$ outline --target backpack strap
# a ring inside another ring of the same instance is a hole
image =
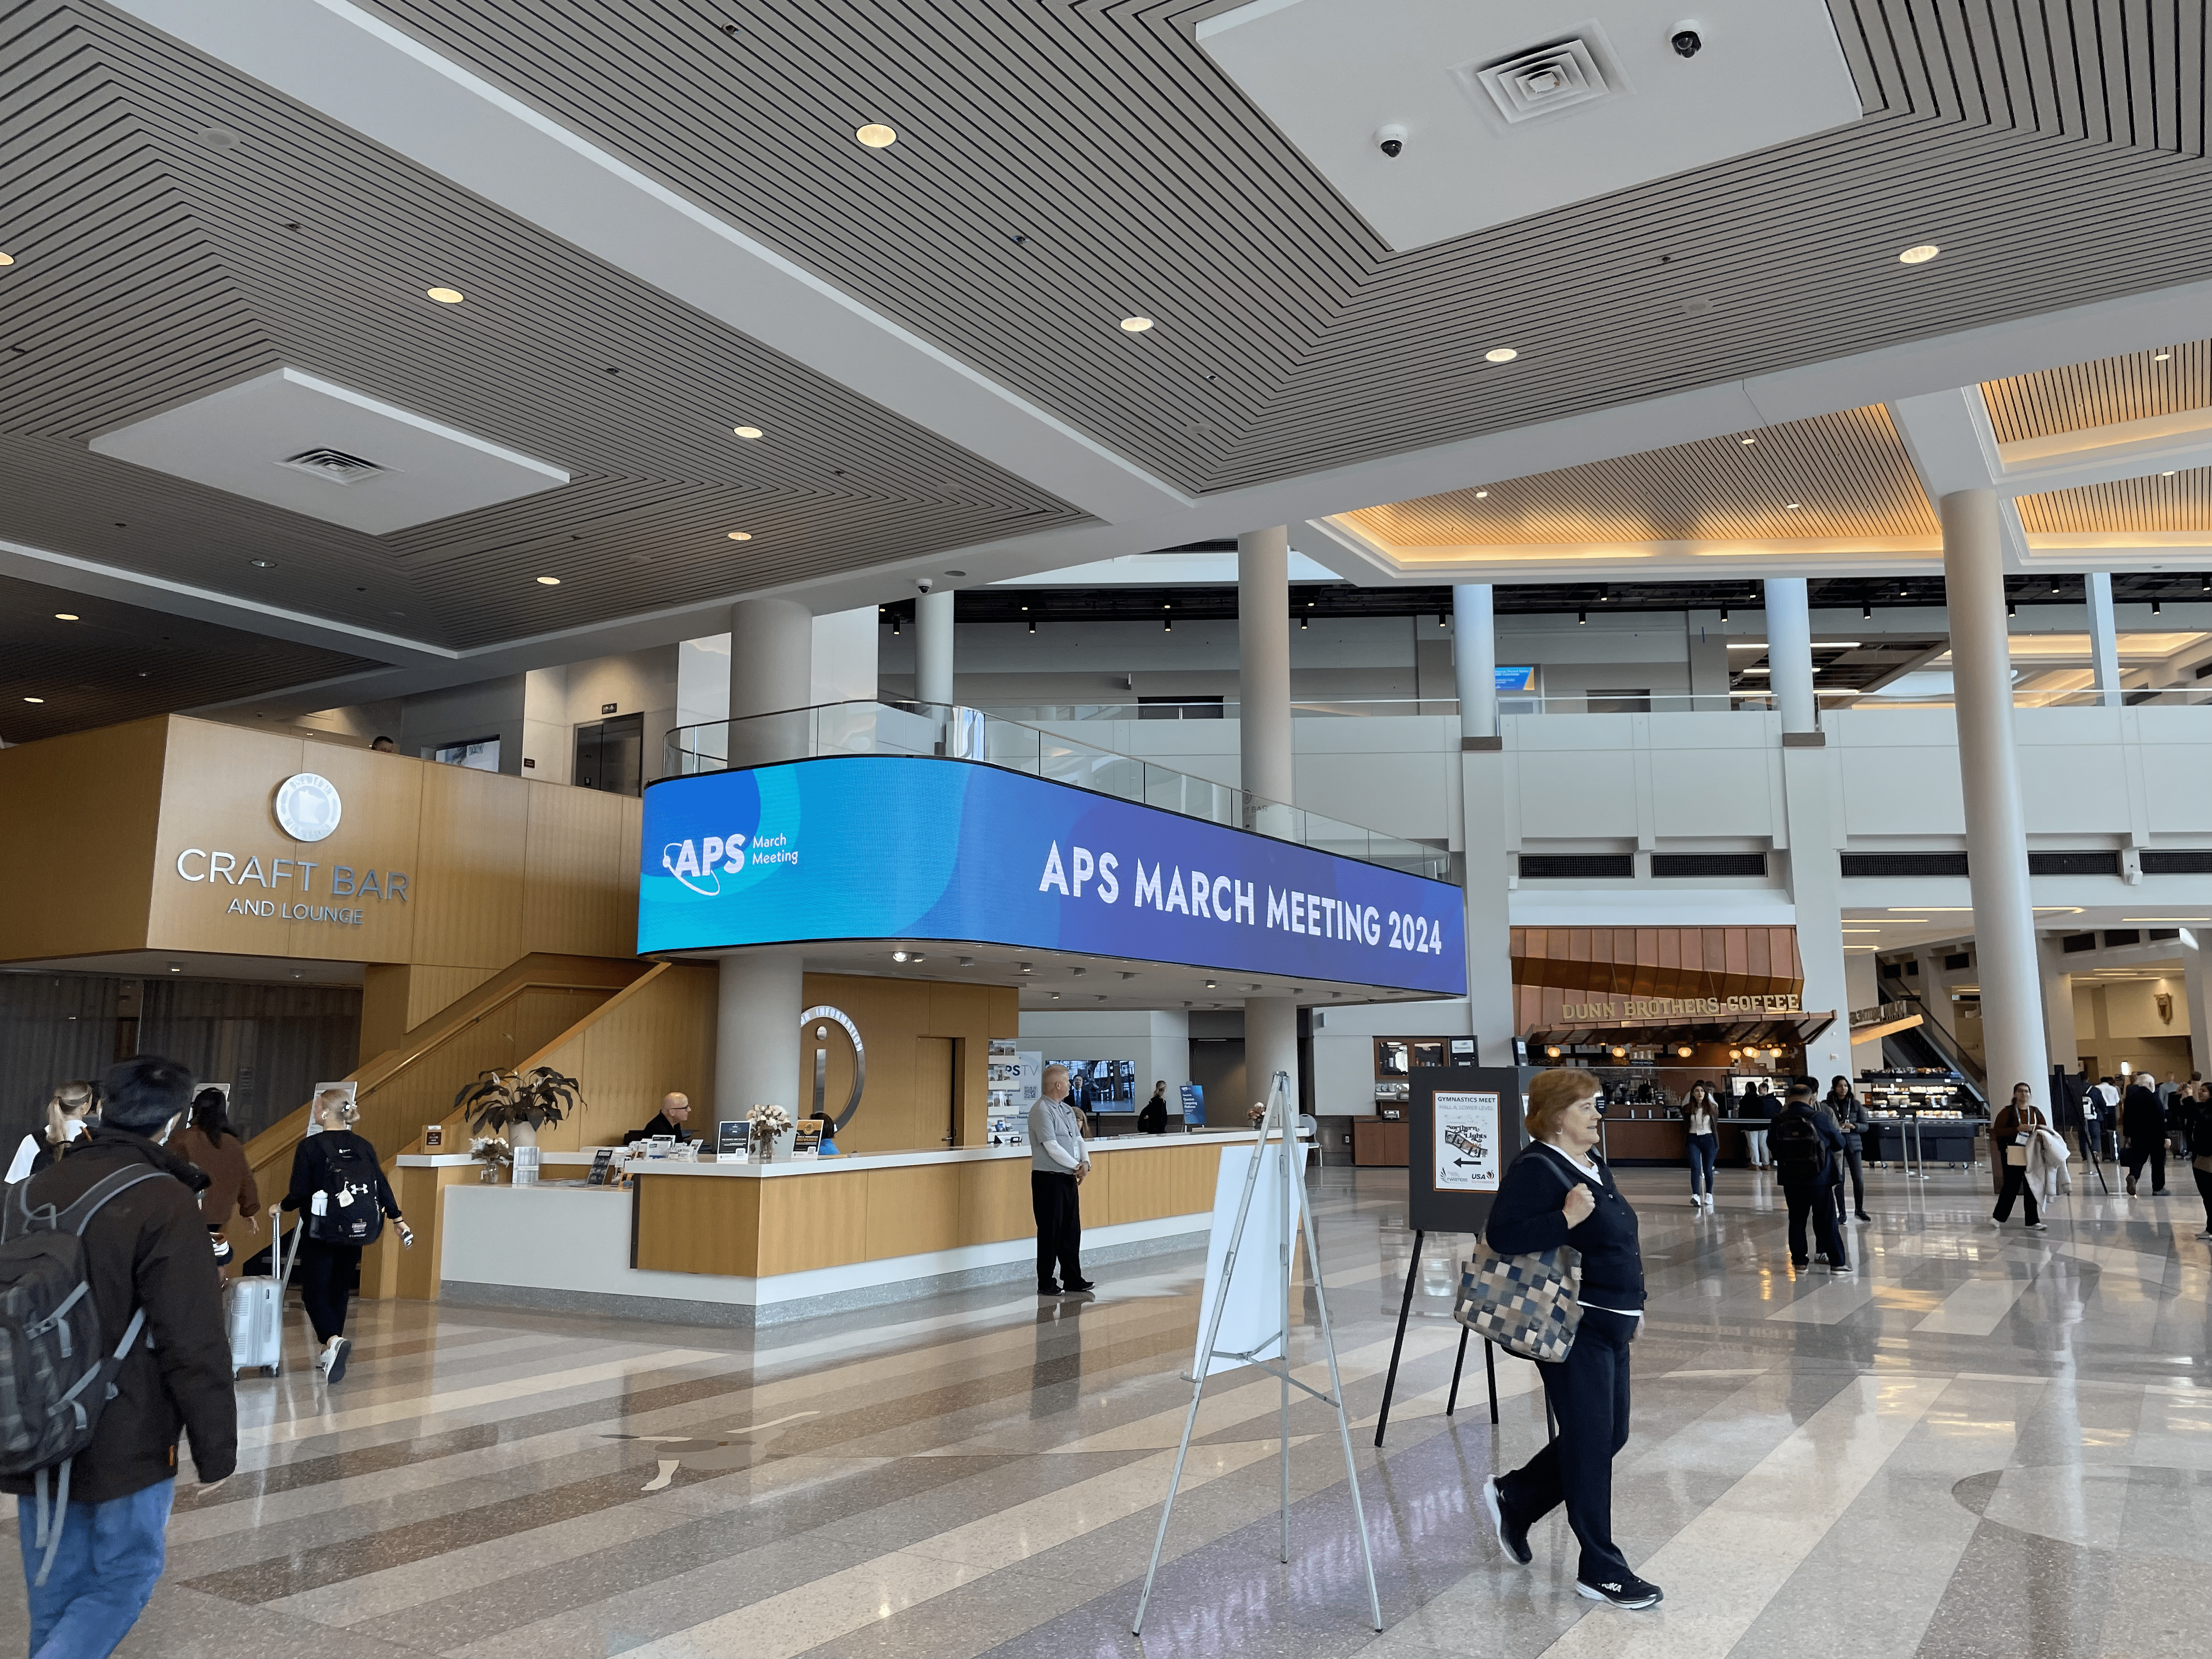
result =
[[[70,1231],[82,1237],[92,1217],[112,1199],[125,1190],[144,1182],[164,1177],[167,1173],[161,1169],[121,1169],[101,1179],[65,1209],[60,1211],[51,1225],[57,1231]]]

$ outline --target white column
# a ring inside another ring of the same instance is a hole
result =
[[[2072,977],[2065,967],[2061,936],[2048,933],[2039,939],[2039,961],[2048,1063],[2072,1073],[2078,1064]]]
[[[1506,820],[1505,757],[1503,751],[1463,750],[1461,757],[1463,848],[1463,903],[1470,1031],[1477,1041],[1479,1062],[1487,1066],[1513,1065],[1512,1040],[1519,1035],[1510,957],[1510,857]]]
[[[1249,997],[1244,1001],[1244,1050],[1248,1090],[1253,1102],[1264,1102],[1273,1074],[1279,1070],[1289,1073],[1289,1097],[1293,1115],[1301,1109],[1297,1042],[1297,1010],[1295,1000],[1286,997]]]
[[[1839,844],[1843,823],[1838,751],[1826,748],[1788,747],[1782,751],[1789,879],[1803,981],[1802,1006],[1808,1011],[1833,1012],[1836,1018],[1807,1047],[1803,1067],[1825,1085],[1834,1075],[1852,1073],[1849,1019],[1850,999],[1843,955]],[[1769,638],[1773,639],[1771,586],[1770,582]]]
[[[1810,732],[1819,728],[1811,652],[1808,585],[1806,580],[1768,578],[1764,585],[1771,686],[1784,732]]]
[[[1288,806],[1295,794],[1290,697],[1287,558],[1287,528],[1279,526],[1243,534],[1238,549],[1241,782],[1248,794]],[[1299,1098],[1296,1003],[1289,998],[1248,998],[1245,1002],[1245,1052],[1249,1093],[1260,1100],[1274,1070],[1288,1072],[1294,1107]],[[1272,815],[1264,807],[1248,820],[1255,829],[1268,830]]]
[[[1291,723],[1286,528],[1279,526],[1241,535],[1238,543],[1241,782],[1245,792],[1274,802],[1291,804],[1295,794]]]
[[[2120,676],[2110,572],[2094,572],[2084,577],[2094,689],[2101,694],[2099,701],[2111,707],[2121,703]]]
[[[795,951],[755,951],[720,959],[714,1106],[709,1122],[743,1116],[753,1103],[776,1103],[797,1118],[804,958]],[[775,719],[746,719],[807,708],[812,690],[813,617],[808,606],[784,599],[740,601],[731,610],[731,764],[738,766],[799,758],[805,753],[809,717],[802,712]]]
[[[1965,823],[1981,995],[1984,1054],[1992,1103],[2007,1099],[2014,1083],[2028,1082],[2039,1103],[2048,1109],[2047,1063],[2022,804],[2014,745],[2012,689],[1999,519],[1994,491],[1984,489],[1953,492],[1940,500]]]
[[[917,700],[923,704],[949,706],[954,702],[954,649],[955,594],[948,591],[920,595],[916,606]]]
[[[812,624],[809,703],[816,706],[841,702],[873,702],[878,698],[879,609],[873,605],[814,617]]]
[[[1727,627],[1720,622],[1717,609],[1686,611],[1686,665],[1692,708],[1698,712],[1729,712],[1731,701],[1729,656],[1726,641]]]
[[[701,1133],[708,1133],[714,1121],[743,1117],[753,1104],[780,1104],[794,1121],[802,1114],[799,1093],[802,1050],[803,961],[796,951],[761,951],[725,957],[720,965],[714,1107]]]
[[[2212,966],[2203,960],[2203,944],[2212,936],[2212,930],[2184,929],[2183,935],[2184,985],[2193,1069],[2212,1078]]]
[[[1453,586],[1455,673],[1462,738],[1493,738],[1498,735],[1498,702],[1496,685],[1497,657],[1492,587],[1488,584],[1459,584]]]

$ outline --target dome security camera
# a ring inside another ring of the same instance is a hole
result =
[[[923,594],[930,593],[933,586],[933,579],[927,577],[917,578],[915,584],[918,592]]]
[[[1382,126],[1374,135],[1376,146],[1385,157],[1394,159],[1400,155],[1404,149],[1407,136],[1407,130],[1402,125],[1393,124]]]
[[[1696,19],[1677,21],[1668,32],[1670,45],[1676,54],[1686,59],[1694,58],[1704,47],[1704,26]]]

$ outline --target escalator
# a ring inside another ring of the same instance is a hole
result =
[[[1886,1065],[1894,1069],[1935,1069],[1955,1073],[1963,1079],[1966,1093],[1989,1109],[1986,1070],[1936,1022],[1924,1003],[1899,981],[1892,978],[1882,982],[1886,1003],[1904,1005],[1921,1016],[1921,1024],[1887,1034],[1881,1038]]]

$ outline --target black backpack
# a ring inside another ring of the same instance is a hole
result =
[[[1817,1125],[1808,1115],[1791,1115],[1775,1122],[1770,1132],[1770,1143],[1781,1174],[1790,1179],[1817,1180],[1826,1162],[1826,1149]]]
[[[115,1395],[114,1377],[144,1328],[144,1309],[136,1309],[114,1352],[103,1354],[82,1236],[92,1217],[112,1197],[144,1181],[174,1178],[162,1170],[124,1168],[103,1178],[64,1210],[30,1205],[28,1179],[14,1186],[0,1218],[0,1474],[36,1474],[37,1543],[46,1553],[34,1583],[45,1585],[58,1549],[68,1505],[72,1459],[91,1443],[104,1405]]]
[[[359,1248],[373,1243],[381,1233],[384,1218],[378,1200],[378,1171],[374,1154],[358,1138],[347,1132],[327,1132],[316,1139],[323,1176],[304,1221],[309,1239],[320,1243]]]

